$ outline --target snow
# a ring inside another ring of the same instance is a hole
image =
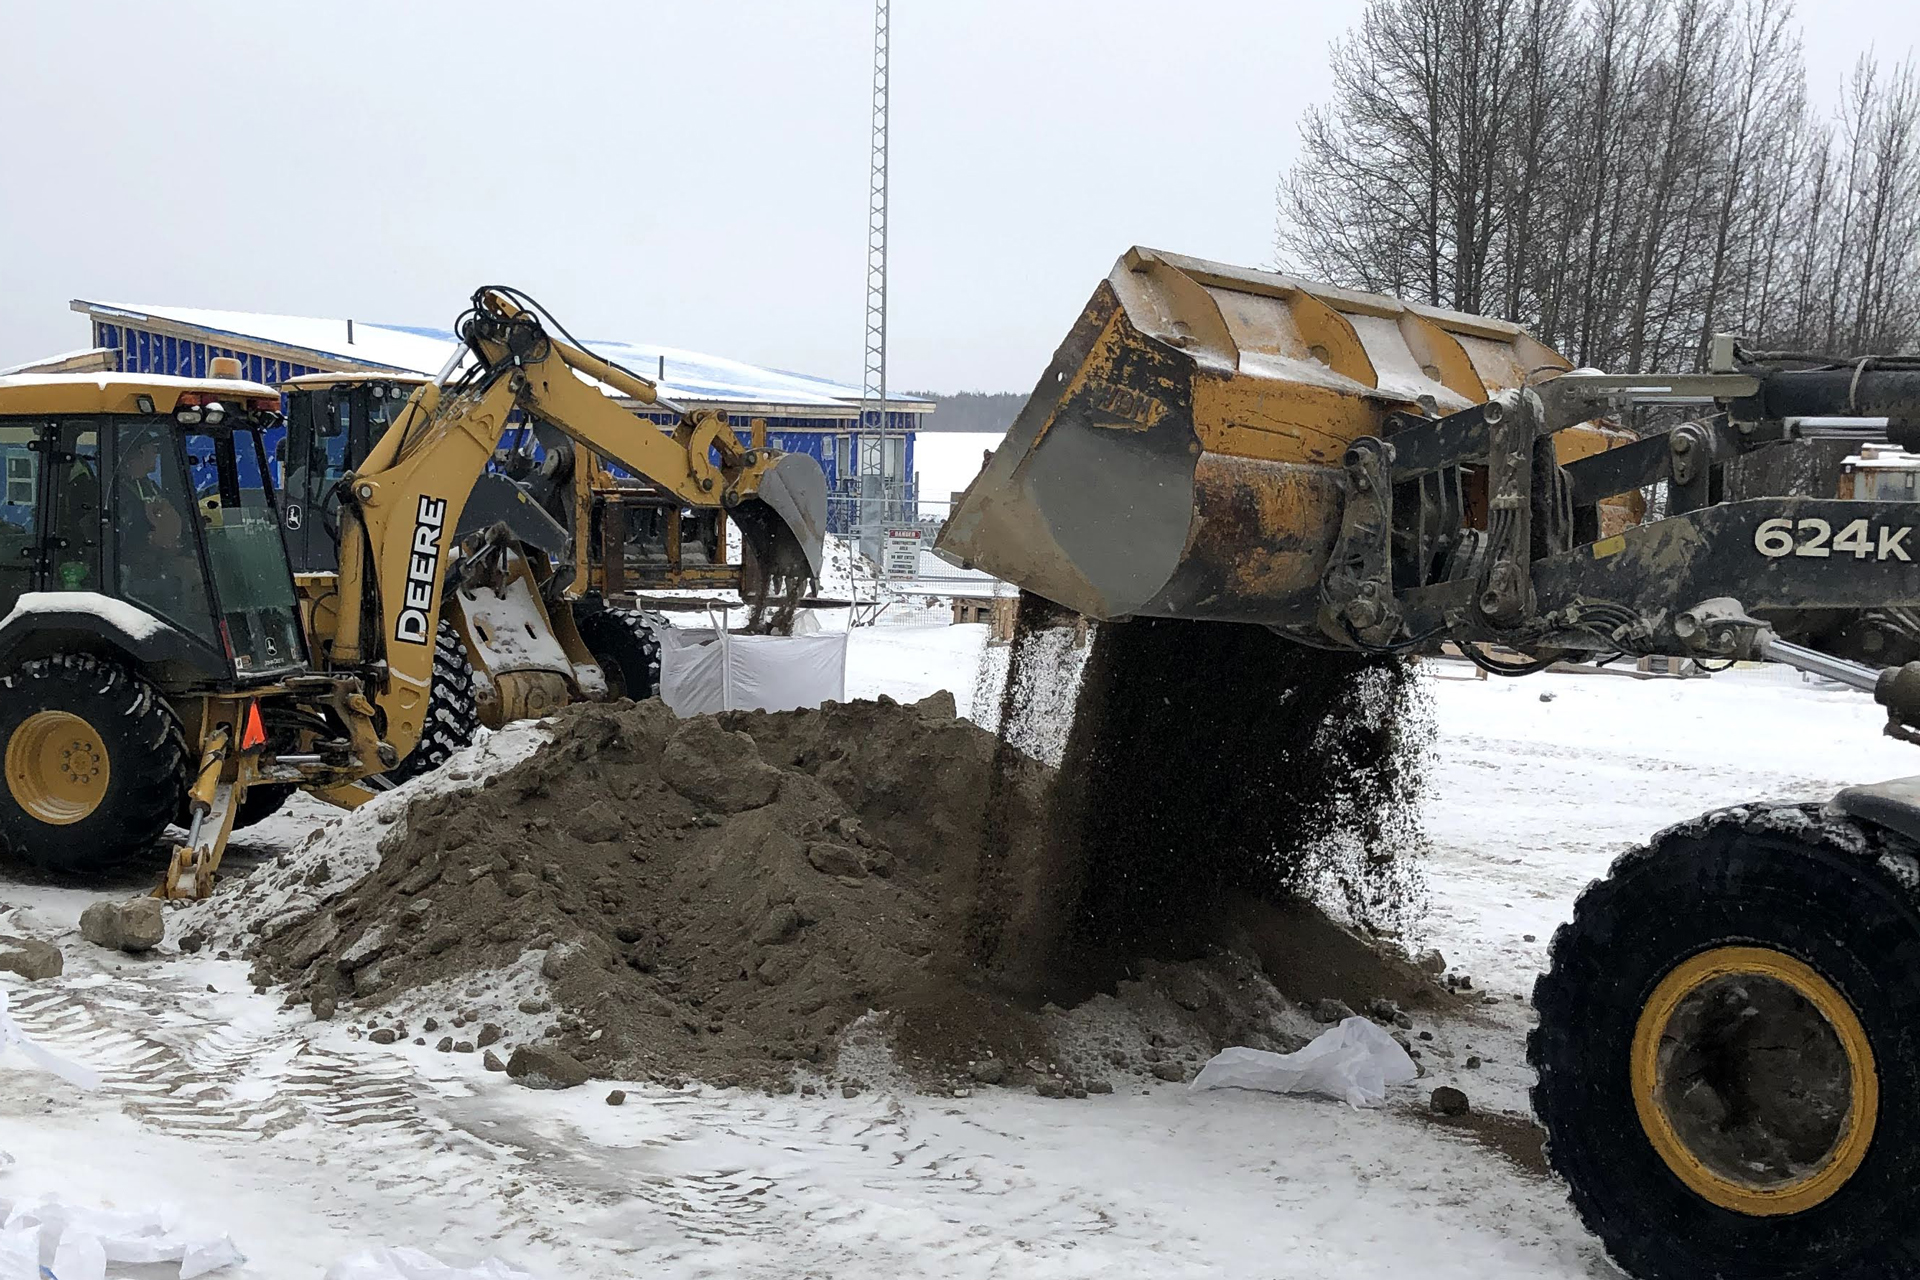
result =
[[[0,369],[0,377],[15,375],[29,375],[41,370],[56,370],[59,366],[70,362],[83,361],[114,353],[112,348],[90,347],[66,351]]]
[[[336,365],[436,375],[459,344],[450,329],[354,322],[349,344],[347,320],[156,305],[83,302],[79,305],[106,320],[165,321],[189,325],[238,340],[264,341],[308,352]],[[857,412],[860,389],[813,376],[763,368],[736,360],[678,348],[616,339],[583,339],[589,350],[659,384],[661,394],[668,399],[844,411],[849,417]],[[892,408],[931,410],[922,402],[889,398]]]
[[[107,1083],[93,1095],[27,1069],[0,1074],[0,1142],[19,1159],[0,1173],[0,1197],[126,1208],[173,1201],[180,1231],[231,1236],[250,1261],[230,1274],[245,1280],[318,1280],[335,1260],[384,1245],[420,1248],[455,1266],[495,1257],[545,1280],[577,1275],[691,1277],[1100,1277],[1105,1280],[1211,1276],[1593,1280],[1613,1274],[1553,1183],[1414,1113],[1434,1085],[1463,1087],[1478,1113],[1524,1110],[1526,993],[1576,892],[1620,853],[1672,822],[1747,799],[1824,797],[1843,784],[1917,771],[1920,755],[1879,735],[1883,717],[1867,698],[1774,669],[1734,671],[1705,680],[1639,680],[1591,672],[1481,681],[1463,664],[1426,663],[1439,733],[1426,821],[1434,843],[1425,935],[1491,1002],[1418,1043],[1427,1078],[1391,1090],[1386,1108],[1358,1113],[1336,1102],[1174,1086],[1068,1102],[991,1089],[951,1100],[876,1089],[855,1098],[764,1097],[729,1090],[628,1085],[624,1107],[605,1106],[605,1085],[557,1093],[527,1092],[467,1056],[364,1041],[348,1014],[325,1024],[252,990],[243,960],[163,949],[144,958],[97,951],[71,934],[81,906],[105,889],[5,883],[0,931],[52,937],[68,955],[62,978],[29,985],[1,975],[21,1025],[53,1049],[101,1068]],[[256,868],[210,902],[169,916],[169,937],[224,913],[296,911],[322,861],[331,884],[365,866],[410,793],[404,788],[350,821],[303,800],[238,839],[236,865]],[[849,694],[913,700],[945,687],[967,708],[986,632],[893,610],[851,636]],[[506,731],[415,787],[466,786],[539,740],[534,726]]]
[[[31,615],[53,613],[92,613],[136,642],[153,637],[164,629],[165,623],[134,605],[96,592],[84,591],[63,591],[59,592],[25,592],[19,596],[13,608],[0,622],[0,630]]]
[[[36,373],[0,376],[0,390],[63,385],[90,385],[103,391],[118,387],[140,388],[175,388],[183,390],[212,390],[228,394],[276,398],[279,392],[263,384],[240,379],[183,377],[174,375],[99,373]]]

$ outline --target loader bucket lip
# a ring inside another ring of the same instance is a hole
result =
[[[777,565],[789,559],[780,555],[775,544],[789,542],[804,558],[808,573],[817,580],[823,568],[827,513],[827,486],[824,472],[817,461],[806,454],[785,454],[762,475],[755,496],[765,511],[757,510],[751,500],[738,507],[734,513],[746,536],[759,538],[771,553],[766,563]]]

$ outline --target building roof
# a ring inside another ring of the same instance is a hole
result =
[[[458,345],[454,333],[445,329],[320,318],[75,299],[71,308],[95,319],[265,350],[303,364],[321,368],[438,374]],[[851,418],[857,416],[861,390],[819,377],[765,368],[689,350],[609,339],[588,339],[584,344],[597,354],[659,384],[664,398],[709,407],[750,404],[763,411],[813,417]],[[889,407],[896,411],[931,413],[932,403],[889,397]]]

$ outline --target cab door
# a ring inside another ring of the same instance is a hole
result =
[[[45,484],[42,526],[44,530],[43,590],[109,593],[104,581],[102,548],[105,541],[105,496],[101,468],[100,423],[92,418],[59,422],[44,434]]]
[[[45,424],[8,420],[0,422],[0,618],[10,612],[22,593],[39,589],[43,535],[38,522],[43,472],[41,443],[45,433]]]
[[[102,591],[102,548],[104,529],[100,471],[99,423],[92,418],[58,422],[9,421],[0,427],[0,617],[10,611],[22,593],[33,591]]]

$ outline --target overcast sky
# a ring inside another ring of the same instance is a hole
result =
[[[88,342],[70,298],[356,317],[371,322],[448,325],[479,282],[513,283],[540,298],[577,333],[684,347],[857,382],[860,371],[872,12],[869,0],[409,0],[328,0],[307,4],[0,0],[0,115],[8,124],[0,197],[0,367]],[[1361,0],[894,0],[891,387],[1027,391],[1100,276],[1134,242],[1256,266],[1272,259],[1274,183],[1294,151],[1300,109],[1326,95],[1325,47],[1360,13]],[[1920,42],[1920,5],[1911,0],[1825,0],[1807,7],[1809,68],[1824,100],[1867,41],[1896,58]]]

